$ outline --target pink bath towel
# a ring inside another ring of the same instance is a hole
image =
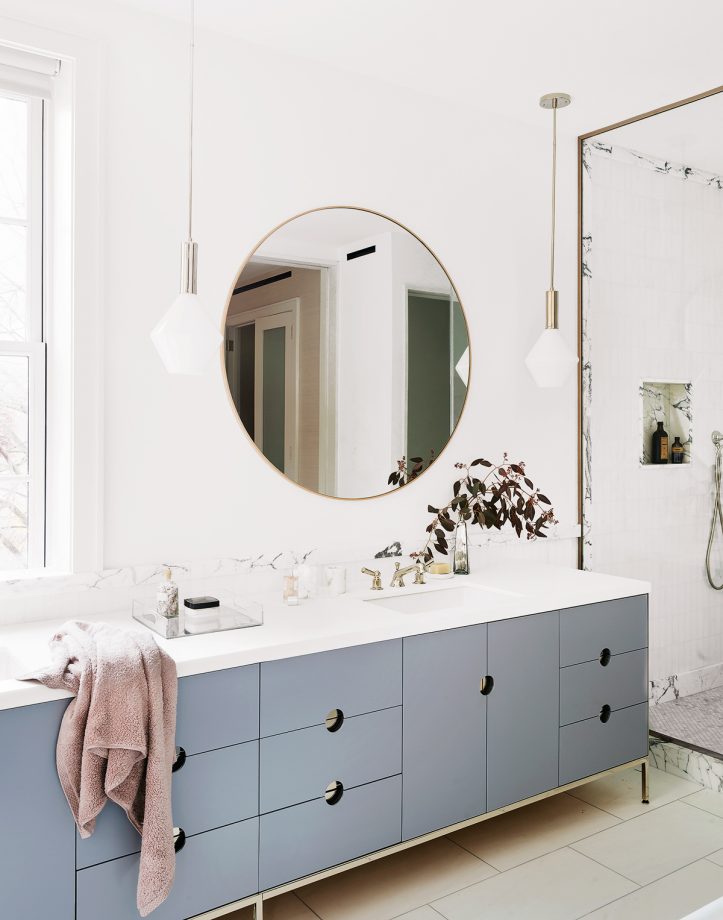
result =
[[[175,862],[171,800],[171,777],[174,760],[177,683],[175,662],[161,650],[150,633],[121,629],[103,623],[66,622],[50,640],[52,664],[25,676],[52,688],[69,690],[75,697],[64,714],[57,744],[57,772],[82,838],[92,835],[96,818],[109,798],[123,808],[134,827],[142,836],[137,896],[138,911],[144,918],[164,901],[173,885]]]

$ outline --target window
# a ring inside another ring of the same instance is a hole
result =
[[[45,400],[46,360],[43,333],[43,127],[46,102],[39,96],[4,90],[0,83],[0,572],[40,568],[45,564]]]

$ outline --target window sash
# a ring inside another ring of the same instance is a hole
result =
[[[26,99],[28,106],[27,210],[25,219],[0,219],[2,223],[27,227],[27,237],[25,341],[0,340],[0,357],[11,355],[28,357],[28,469],[25,475],[12,475],[0,474],[0,484],[14,482],[28,482],[28,516],[27,569],[40,569],[45,566],[46,498],[46,381],[47,363],[44,339],[44,242],[45,218],[43,205],[45,160],[44,141],[45,100],[34,94],[31,86],[26,93],[15,92],[0,82],[0,95]]]
[[[46,454],[45,448],[46,434],[46,349],[45,343],[15,343],[1,342],[0,347],[0,358],[7,356],[19,356],[28,358],[28,468],[26,474],[0,474],[0,483],[24,482],[28,484],[28,524],[27,569],[39,569],[45,566],[45,476]]]

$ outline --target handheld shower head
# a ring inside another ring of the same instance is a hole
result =
[[[712,441],[716,448],[720,448],[720,447],[723,442],[723,434],[717,430],[713,430],[711,437]]]

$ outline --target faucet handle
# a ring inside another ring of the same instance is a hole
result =
[[[427,567],[421,559],[416,562],[416,571],[414,580],[414,584],[420,585],[427,584],[424,577]]]
[[[372,577],[372,583],[371,590],[382,590],[381,575],[380,570],[373,570],[366,567],[362,567],[361,572]]]

